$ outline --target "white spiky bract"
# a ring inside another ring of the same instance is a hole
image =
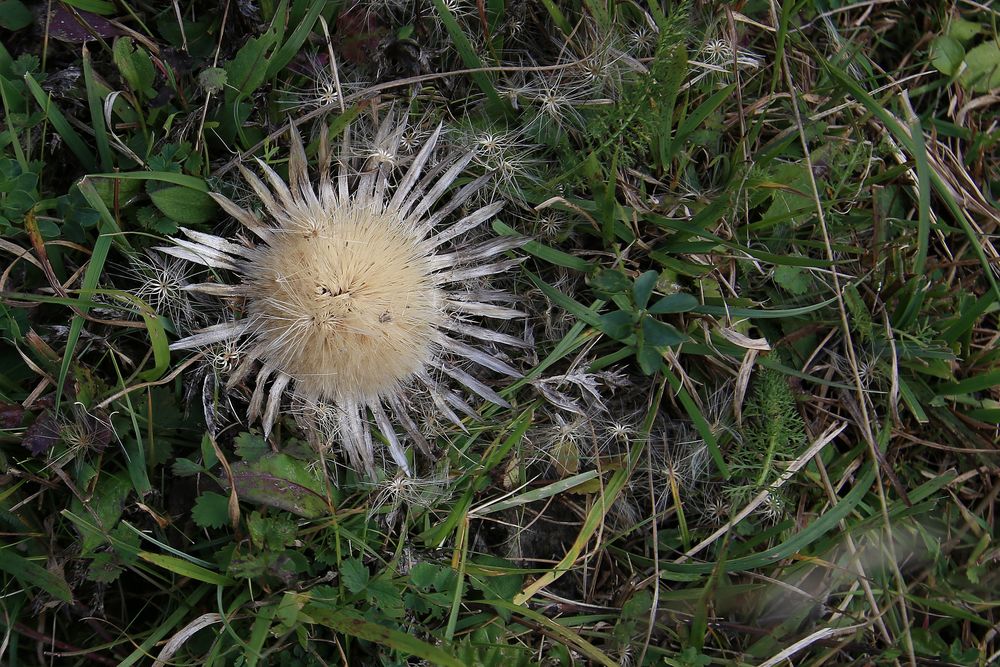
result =
[[[204,283],[188,288],[236,301],[242,317],[211,326],[173,344],[172,349],[198,348],[235,340],[246,353],[229,375],[228,384],[234,387],[258,367],[248,411],[250,421],[260,418],[268,436],[287,393],[299,404],[326,406],[314,412],[334,415],[335,432],[353,464],[371,473],[375,470],[371,421],[378,427],[396,464],[410,472],[404,447],[393,426],[391,414],[413,442],[430,451],[418,425],[407,414],[411,391],[423,388],[443,415],[462,428],[460,413],[474,415],[470,405],[436,378],[448,377],[489,402],[507,405],[497,392],[456,362],[463,360],[513,378],[521,375],[492,351],[499,345],[524,346],[523,340],[471,323],[469,319],[507,320],[524,315],[508,306],[505,293],[469,286],[518,264],[504,254],[524,243],[522,238],[497,238],[473,244],[463,243],[468,234],[499,213],[503,203],[490,203],[445,226],[441,225],[489,181],[484,175],[458,188],[444,204],[442,199],[475,156],[471,152],[431,164],[442,129],[438,126],[406,168],[401,169],[400,144],[407,126],[389,114],[379,127],[371,151],[353,151],[347,129],[336,175],[331,173],[331,155],[324,135],[319,145],[319,184],[310,182],[303,143],[292,125],[288,184],[260,160],[268,185],[244,168],[241,173],[263,204],[266,216],[260,217],[216,193],[215,200],[256,238],[238,243],[190,229],[162,252],[216,269],[231,270],[240,279],[234,284]]]

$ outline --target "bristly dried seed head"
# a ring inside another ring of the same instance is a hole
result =
[[[336,176],[331,175],[331,155],[324,139],[320,144],[320,179],[316,186],[309,180],[303,143],[292,125],[288,184],[260,160],[267,184],[245,168],[242,175],[262,203],[267,214],[265,220],[218,194],[215,200],[257,238],[239,243],[189,229],[162,252],[214,268],[232,271],[240,278],[235,285],[208,283],[185,288],[231,299],[242,317],[223,321],[175,343],[172,349],[187,349],[240,340],[245,354],[229,373],[229,386],[240,383],[259,365],[247,414],[252,421],[261,416],[266,434],[270,431],[286,393],[301,404],[327,404],[334,413],[336,435],[356,467],[375,472],[371,423],[381,432],[396,463],[409,473],[408,459],[390,418],[392,414],[412,441],[428,452],[429,446],[405,407],[415,392],[429,396],[442,414],[464,430],[460,415],[475,412],[438,377],[450,378],[481,398],[503,406],[507,401],[459,360],[514,378],[521,375],[494,352],[496,346],[526,347],[525,341],[470,322],[478,318],[505,320],[524,315],[506,306],[508,295],[481,287],[481,280],[518,265],[505,254],[525,242],[518,237],[469,242],[469,235],[499,212],[503,203],[493,202],[472,211],[442,229],[438,226],[482,189],[490,177],[480,177],[458,189],[446,203],[438,204],[475,156],[472,152],[430,165],[442,127],[434,131],[412,159],[402,159],[406,122],[389,114],[379,126],[368,150],[352,151],[349,128],[345,133]]]

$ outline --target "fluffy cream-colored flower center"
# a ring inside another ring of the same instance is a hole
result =
[[[397,389],[399,384],[421,368],[430,357],[434,333],[442,315],[443,296],[433,280],[428,255],[420,247],[418,239],[390,215],[355,209],[343,209],[330,213],[328,218],[294,229],[277,230],[268,244],[261,246],[249,272],[249,308],[260,328],[251,334],[264,345],[263,359],[296,380],[297,393],[324,399],[369,403]]]

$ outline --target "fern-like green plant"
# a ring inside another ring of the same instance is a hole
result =
[[[746,424],[743,438],[737,450],[733,452],[731,468],[733,475],[726,493],[733,505],[745,504],[754,495],[770,487],[781,474],[781,463],[793,460],[807,440],[803,421],[797,410],[795,397],[790,388],[785,377],[779,372],[771,369],[761,369],[758,373],[745,410]],[[772,514],[781,503],[776,494],[773,501],[766,509]]]

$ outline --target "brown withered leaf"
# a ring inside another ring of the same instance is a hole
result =
[[[21,405],[15,404],[0,403],[0,428],[15,428],[21,425],[25,410]]]
[[[73,14],[75,13],[60,3],[51,13],[49,24],[49,35],[56,40],[71,43],[82,43],[94,40],[99,37],[105,39],[123,34],[122,30],[103,17],[86,11],[76,10],[79,19]]]
[[[50,412],[45,412],[37,418],[33,424],[28,427],[21,444],[34,456],[40,456],[44,454],[53,446],[60,441],[60,429],[58,421]]]

